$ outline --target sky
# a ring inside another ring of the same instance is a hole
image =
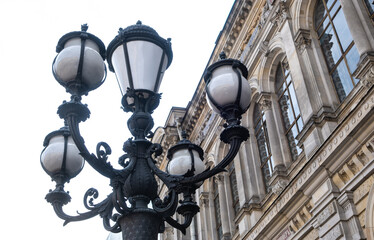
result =
[[[57,1],[53,0],[1,0],[0,5],[0,65],[2,85],[0,89],[1,128],[0,147],[1,152],[0,185],[1,196],[0,200],[1,216],[0,239],[5,239],[72,240],[79,239],[104,240],[109,233],[103,228],[101,218],[97,217],[86,221],[70,223],[63,228],[63,221],[56,216],[50,204],[45,201],[44,197],[55,185],[40,166],[40,155],[44,138],[50,132],[56,130],[63,126],[63,121],[56,115],[57,107],[65,100],[69,100],[69,96],[53,77],[51,70],[52,62],[56,55],[55,48],[60,37],[68,32],[80,30],[81,24],[87,23],[89,27],[88,31],[101,39],[106,46],[117,34],[118,29],[133,25],[139,20],[155,29],[164,38],[171,38],[174,57],[171,65],[165,74],[160,90],[163,94],[159,108],[154,112],[155,127],[164,125],[167,116],[172,106],[186,107],[198,84],[214,48],[217,37],[222,29],[233,4],[234,0],[191,0],[187,1],[171,0],[117,0],[74,0]],[[107,79],[101,87],[89,93],[82,101],[87,104],[91,112],[91,118],[81,124],[81,131],[89,150],[93,152],[98,142],[105,141],[111,146],[113,154],[108,158],[114,165],[122,154],[122,144],[131,136],[127,129],[127,119],[131,116],[120,109],[121,96],[114,73],[108,72]],[[73,200],[64,208],[67,213],[74,215],[77,211],[84,212],[83,197],[86,190],[92,187],[99,189],[99,202],[110,193],[109,180],[94,171],[87,163],[82,172],[64,187],[69,192]]]

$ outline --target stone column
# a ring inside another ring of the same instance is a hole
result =
[[[190,236],[191,236],[190,240],[196,240],[197,234],[196,230],[195,225],[196,218],[194,217],[191,224],[189,228],[190,228]]]
[[[266,120],[267,128],[272,156],[274,165],[274,171],[283,171],[285,168],[282,158],[281,146],[278,140],[278,134],[276,128],[276,124],[273,113],[272,112],[272,102],[270,94],[265,94],[263,93],[260,98],[259,103],[261,110],[264,112]]]
[[[227,240],[231,239],[230,226],[227,206],[226,193],[224,185],[224,177],[222,173],[217,175],[214,178],[218,186],[219,198],[219,203],[220,207],[222,232],[223,236],[223,240]]]
[[[173,227],[172,227],[168,225],[165,229],[164,233],[163,234],[163,240],[173,240],[174,238],[174,232]]]
[[[206,239],[209,240],[211,239],[209,234],[208,233],[209,230],[208,221],[211,221],[211,219],[209,219],[209,193],[207,192],[201,192],[199,197],[200,201],[200,212],[202,227],[201,225],[202,231],[201,233],[202,239]]]
[[[354,5],[352,0],[340,0],[342,9],[348,25],[349,29],[354,41],[358,51],[361,57],[364,53],[368,52],[373,49],[372,48],[370,42],[363,27],[362,23]]]

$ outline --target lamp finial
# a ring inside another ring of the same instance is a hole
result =
[[[219,56],[221,60],[226,59],[226,55],[224,51],[222,51],[219,55]]]
[[[88,28],[88,27],[87,23],[83,24],[81,26],[81,31],[86,32],[87,32]]]

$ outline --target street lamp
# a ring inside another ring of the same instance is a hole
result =
[[[247,140],[249,136],[248,130],[240,125],[241,116],[249,106],[251,92],[247,79],[247,71],[245,66],[237,60],[226,59],[223,53],[221,59],[208,68],[204,76],[208,101],[214,111],[218,112],[226,121],[220,137],[223,142],[230,144],[230,149],[225,157],[212,169],[205,169],[203,161],[203,150],[198,146],[190,142],[185,134],[180,142],[168,150],[167,157],[169,161],[166,172],[160,170],[155,164],[154,158],[160,156],[163,150],[160,144],[153,143],[147,139],[152,137],[153,120],[151,114],[159,106],[160,96],[158,92],[164,72],[172,63],[172,53],[170,39],[165,40],[159,36],[155,30],[140,23],[121,29],[106,51],[103,43],[95,36],[87,32],[87,25],[83,25],[81,31],[68,33],[61,38],[57,47],[57,55],[53,63],[53,73],[56,79],[71,95],[70,101],[65,101],[59,106],[57,114],[66,122],[64,127],[47,135],[44,144],[45,148],[41,155],[41,163],[44,169],[56,183],[56,189],[46,194],[46,200],[52,204],[57,215],[67,223],[84,220],[98,215],[102,216],[105,229],[115,233],[122,232],[123,239],[157,239],[157,233],[163,233],[165,221],[185,234],[199,208],[193,198],[195,191],[207,179],[224,170],[236,155],[242,142]],[[122,107],[125,112],[133,112],[127,123],[133,137],[126,141],[123,146],[125,154],[118,159],[122,169],[115,169],[107,160],[112,151],[107,143],[101,142],[97,145],[96,155],[89,152],[79,131],[79,123],[89,119],[90,112],[86,105],[81,102],[82,96],[100,86],[106,78],[105,55],[109,66],[109,70],[115,72],[122,94]],[[64,190],[64,184],[77,175],[83,167],[85,161],[101,174],[109,179],[113,191],[106,199],[99,203],[93,203],[98,196],[98,191],[91,187],[84,196],[84,204],[88,211],[74,216],[67,215],[62,209],[71,199],[69,193]],[[167,195],[162,201],[158,194],[158,186],[155,175],[169,188]],[[185,220],[180,223],[172,218],[175,213],[181,214]]]

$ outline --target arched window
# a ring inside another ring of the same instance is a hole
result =
[[[272,175],[273,171],[273,166],[274,166],[270,147],[269,142],[268,131],[267,133],[266,119],[263,111],[260,110],[258,104],[256,104],[254,111],[254,118],[255,134],[259,151],[261,166],[262,173],[267,192],[270,190],[269,185],[269,181]]]
[[[237,182],[234,163],[233,161],[229,166],[229,183],[230,181],[231,194],[233,203],[232,207],[233,206],[235,216],[237,216],[238,213],[240,209],[239,198]]]
[[[359,55],[350,32],[340,4],[340,0],[318,0],[315,10],[314,19],[315,29],[318,35],[322,49],[329,71],[331,77],[340,101],[343,101],[351,91],[358,81],[352,74],[357,67],[359,59]]]
[[[286,60],[284,60],[283,63],[279,63],[276,73],[276,80],[275,84],[276,88],[276,93],[278,97],[278,102],[280,106],[284,128],[285,128],[286,135],[292,157],[292,160],[295,160],[302,151],[302,149],[297,146],[298,140],[297,142],[296,137],[300,132],[302,130],[303,124],[300,113],[298,102],[297,100],[293,83],[290,73],[288,69],[288,64]]]
[[[216,223],[216,228],[218,239],[222,239],[223,234],[222,227],[221,216],[220,207],[219,194],[218,185],[216,179],[214,179],[213,182],[213,198],[214,208],[215,212],[214,212]]]
[[[366,7],[367,7],[368,13],[371,19],[374,21],[374,1],[372,0],[364,0]]]

